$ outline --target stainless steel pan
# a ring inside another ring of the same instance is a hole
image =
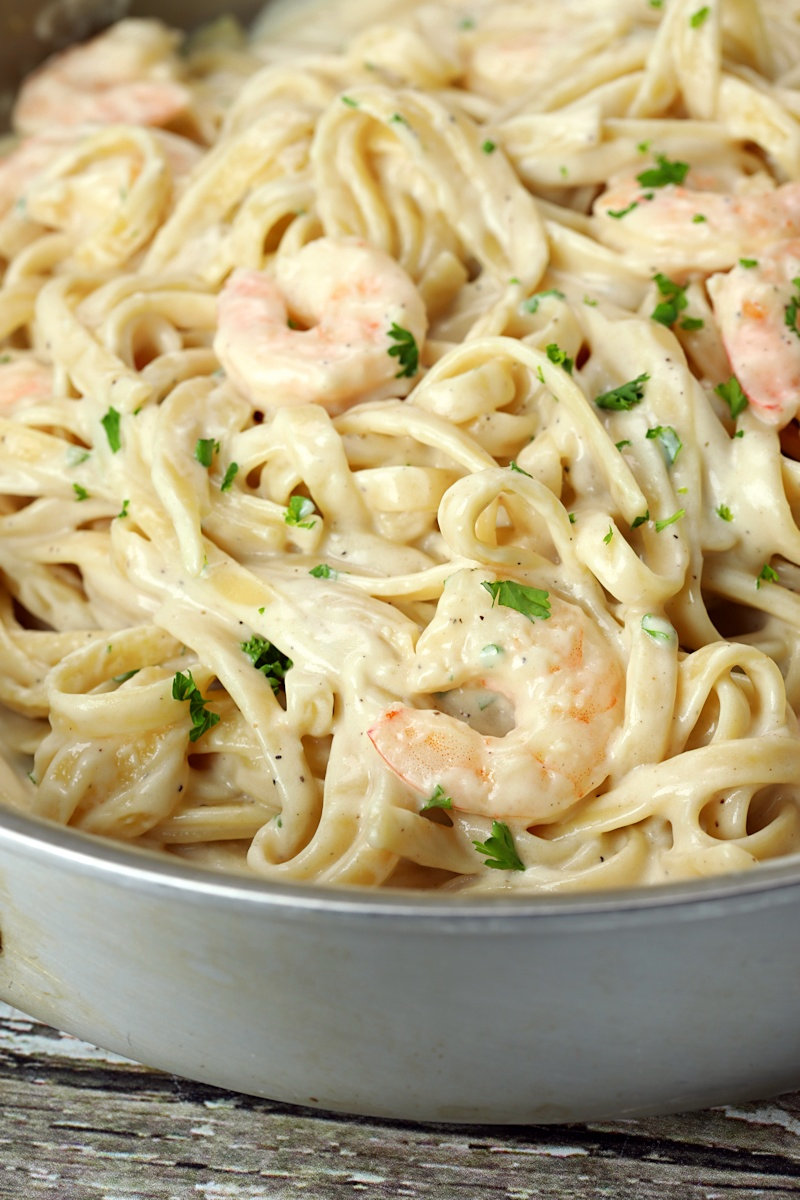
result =
[[[600,895],[471,900],[284,886],[214,876],[3,812],[0,821],[0,997],[38,1018],[151,1065],[214,1084],[287,1101],[388,1117],[464,1122],[557,1122],[671,1111],[765,1096],[800,1086],[800,865],[772,864],[744,876]],[[122,12],[117,0],[99,4],[70,0],[53,5],[0,5],[0,67],[9,86],[52,46]],[[201,20],[215,13],[215,3],[151,5],[168,21]],[[257,5],[232,4],[247,17]]]

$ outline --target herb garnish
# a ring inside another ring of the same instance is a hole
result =
[[[195,444],[194,453],[195,460],[203,467],[209,468],[212,464],[214,453],[219,450],[220,446],[219,442],[212,437],[207,438],[198,438]]]
[[[685,509],[681,508],[671,515],[672,516],[655,521],[655,528],[656,532],[660,532],[669,526],[683,518],[685,515]]]
[[[733,519],[733,514],[730,508],[722,502],[715,510],[719,517],[727,522],[731,522]]]
[[[81,485],[77,483],[73,483],[72,486],[73,490],[78,501],[83,501],[89,498],[89,492]]]
[[[728,406],[732,418],[736,418],[749,404],[748,398],[735,375],[732,375],[729,380],[716,386],[714,390],[716,394],[722,398]]]
[[[229,491],[238,472],[239,466],[237,463],[232,461],[228,466],[220,485],[220,489],[223,493]]]
[[[310,575],[316,578],[334,579],[338,578],[338,572],[326,563],[320,563],[308,571]]]
[[[284,677],[286,673],[293,665],[292,660],[275,647],[269,640],[259,634],[255,634],[247,641],[240,643],[240,648],[251,660],[255,668],[265,676],[275,693],[283,686]]]
[[[574,360],[570,357],[555,343],[549,343],[546,348],[546,353],[549,360],[556,365],[562,366],[568,374],[572,374],[574,364]]]
[[[396,374],[396,378],[412,377],[417,373],[419,364],[419,349],[413,334],[396,323],[392,323],[389,332],[389,337],[396,343],[388,351],[389,355],[397,358],[400,369]]]
[[[553,297],[562,300],[566,299],[565,294],[556,288],[551,288],[534,294],[522,302],[521,307],[526,311],[532,314],[537,312],[541,301],[549,297]]]
[[[644,187],[649,188],[663,187],[672,184],[682,184],[689,170],[689,164],[681,161],[670,161],[663,155],[659,154],[655,156],[657,167],[647,169],[636,176],[637,181]]]
[[[674,463],[682,447],[681,439],[673,427],[660,425],[648,429],[645,436],[649,440],[659,439],[669,465]]]
[[[658,273],[653,277],[661,296],[665,298],[657,304],[651,315],[652,319],[668,327],[673,325],[681,312],[689,305],[686,296],[686,287],[674,282],[662,273]]]
[[[776,583],[780,582],[778,573],[769,563],[765,563],[760,572],[757,578],[756,585],[757,589],[761,587],[762,582],[769,582]]]
[[[616,388],[595,397],[595,404],[602,409],[617,411],[628,411],[641,402],[644,394],[644,386],[650,377],[646,372]]]
[[[315,510],[314,505],[309,498],[293,494],[290,498],[283,521],[288,525],[306,529],[311,529],[316,524],[315,520],[305,520]]]
[[[431,795],[420,808],[420,813],[434,808],[449,809],[453,808],[453,802],[451,797],[447,795],[441,785],[437,783]]]
[[[120,413],[111,405],[101,419],[101,423],[106,433],[107,440],[112,453],[116,453],[121,449],[120,426]]]
[[[674,636],[674,629],[665,619],[650,613],[644,615],[641,622],[641,626],[644,631],[655,640],[671,641]]]
[[[496,581],[483,581],[481,585],[492,597],[493,606],[497,604],[513,609],[528,617],[532,621],[538,619],[544,620],[550,617],[550,609],[549,592],[518,583],[512,580],[498,580]]]
[[[206,702],[203,698],[193,678],[191,671],[178,672],[174,676],[172,686],[172,697],[178,701],[189,701],[189,709],[192,726],[189,732],[190,741],[195,742],[208,730],[220,721],[219,715],[206,709]]]
[[[485,842],[473,841],[473,845],[479,853],[488,856],[483,864],[488,867],[503,870],[525,870],[525,866],[517,853],[509,827],[504,823],[494,820],[492,824],[492,832]]]
[[[800,337],[800,330],[797,325],[798,311],[800,308],[800,277],[796,277],[791,280],[796,291],[785,308],[785,324],[796,336]]]
[[[690,26],[693,28],[698,28],[703,25],[710,13],[710,7],[707,5],[702,7],[693,13],[690,18]]]

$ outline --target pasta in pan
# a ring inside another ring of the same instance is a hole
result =
[[[3,798],[21,811],[220,869],[295,881],[476,891],[596,889],[730,872],[800,851],[800,325],[800,5],[777,0],[462,1],[354,0],[315,9],[273,3],[247,36],[227,18],[184,39],[154,21],[127,20],[47,63],[22,85],[0,174],[0,685]]]

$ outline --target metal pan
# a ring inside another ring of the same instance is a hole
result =
[[[35,1017],[147,1064],[216,1085],[290,1102],[385,1117],[458,1122],[560,1122],[650,1114],[752,1099],[800,1087],[800,1034],[795,1007],[800,988],[800,870],[797,863],[771,864],[744,876],[598,895],[480,899],[322,889],[221,877],[4,812],[0,816],[0,997]],[[47,51],[127,11],[124,1],[34,3],[0,5],[0,76],[10,89]],[[216,12],[216,2],[161,3],[149,8],[169,21],[202,20]],[[245,2],[231,6],[247,17],[259,6]]]
[[[800,1036],[796,1011],[800,982],[800,874],[796,864],[771,864],[742,876],[598,895],[471,900],[455,897],[335,890],[220,877],[10,814],[0,817],[0,998],[44,1021],[147,1064],[215,1085],[291,1102],[384,1117],[472,1123],[553,1123],[674,1111],[763,1097],[800,1086]]]

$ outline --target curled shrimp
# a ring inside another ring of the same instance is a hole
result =
[[[9,416],[19,409],[24,408],[52,395],[53,389],[53,380],[52,369],[31,356],[22,354],[17,357],[8,356],[4,362],[0,357],[0,416]]]
[[[706,283],[725,348],[733,371],[756,414],[768,424],[783,427],[800,412],[800,281],[800,239],[780,243],[759,254],[757,259],[746,259],[726,273],[712,276]]]
[[[623,720],[623,671],[612,645],[579,606],[550,595],[550,617],[533,620],[514,609],[495,604],[485,587],[485,571],[470,568],[459,571],[448,580],[433,621],[419,638],[413,671],[419,692],[440,692],[438,708],[417,709],[398,704],[387,709],[367,732],[371,742],[389,767],[414,791],[429,797],[440,787],[451,799],[454,808],[482,816],[540,822],[552,821],[600,784],[608,772],[609,743]]]
[[[770,188],[750,183],[747,191],[724,191],[725,181],[720,174],[691,169],[684,182],[649,188],[637,176],[618,181],[596,199],[593,211],[597,238],[613,249],[624,252],[629,261],[647,270],[658,269],[679,273],[699,270],[704,272],[726,270],[740,259],[778,241],[800,235],[800,183],[792,182]]]
[[[187,109],[190,99],[190,92],[173,77],[175,35],[157,20],[128,19],[119,22],[88,42],[68,49],[51,57],[24,81],[19,92],[12,116],[14,129],[23,134],[46,132],[60,126],[93,123],[125,123],[145,125],[165,125]]]
[[[275,405],[319,403],[334,414],[361,400],[408,393],[418,369],[418,353],[427,328],[426,308],[413,282],[396,260],[356,238],[321,237],[291,255],[279,255],[274,262],[274,274],[242,268],[235,270],[220,293],[215,350],[229,377],[242,392],[255,402]]]

